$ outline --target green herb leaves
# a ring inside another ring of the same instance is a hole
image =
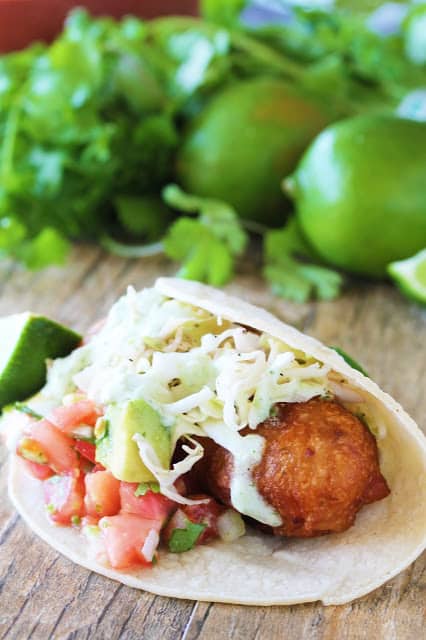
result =
[[[139,483],[135,491],[134,492],[135,497],[143,496],[149,491],[153,492],[154,493],[160,493],[160,487],[158,483],[154,482],[141,482],[143,483]]]
[[[236,213],[231,206],[218,200],[197,197],[186,194],[176,185],[169,185],[163,192],[164,199],[170,206],[188,213],[199,213],[198,218],[180,217],[169,229],[164,239],[164,250],[169,257],[183,263],[178,275],[184,278],[203,281],[213,285],[220,286],[229,281],[233,276],[235,259],[244,252],[248,237],[241,224]]]
[[[268,231],[265,236],[264,247],[265,265],[262,273],[272,286],[272,291],[279,296],[298,302],[304,302],[315,296],[321,300],[330,300],[338,296],[344,283],[341,275],[333,270],[310,262],[314,257],[313,253],[301,234],[295,218],[291,218],[283,229]]]
[[[169,178],[172,155],[178,140],[174,122],[172,98],[167,101],[159,89],[162,83],[158,69],[161,53],[151,46],[149,60],[144,54],[145,27],[141,21],[131,19],[118,23],[110,19],[93,19],[81,10],[71,13],[62,35],[49,47],[38,46],[0,58],[0,255],[14,257],[33,269],[64,262],[69,246],[68,239],[82,238],[96,240],[110,229],[118,229],[135,237],[150,240],[156,229],[143,227],[139,235],[141,223],[120,204],[117,217],[112,202],[124,194],[139,196],[156,193]],[[139,64],[132,64],[135,55]]]
[[[195,545],[200,536],[206,528],[206,524],[200,524],[194,523],[189,520],[188,519],[185,528],[175,528],[172,533],[168,544],[169,550],[173,553],[181,553],[192,549]]]

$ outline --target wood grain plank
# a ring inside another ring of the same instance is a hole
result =
[[[9,503],[4,499],[0,505],[0,638],[25,640],[106,638],[110,639],[219,640],[231,637],[235,640],[292,639],[322,640],[374,638],[380,640],[408,640],[425,637],[426,608],[426,554],[411,567],[382,588],[349,606],[324,607],[316,603],[291,607],[244,607],[173,600],[135,591],[73,565],[36,538],[13,512]],[[425,428],[426,402],[424,380],[426,376],[426,311],[403,301],[397,292],[385,285],[370,286],[362,283],[352,288],[338,302],[295,305],[271,297],[249,264],[228,290],[268,308],[279,316],[327,343],[341,346],[358,359],[382,386],[396,397]],[[99,250],[81,246],[75,248],[70,264],[65,268],[53,268],[33,275],[12,264],[0,265],[0,315],[31,309],[49,315],[82,331],[107,311],[113,301],[132,283],[137,289],[152,283],[158,275],[172,274],[174,266],[160,258],[143,261],[128,261],[106,255]],[[6,451],[0,451],[0,492],[6,493]]]
[[[425,579],[426,553],[413,566],[382,588],[367,596],[349,605],[334,607],[324,607],[317,603],[285,607],[262,608],[258,607],[241,607],[216,604],[212,606],[204,603],[198,605],[184,640],[226,640],[231,637],[235,640],[256,640],[274,638],[321,640],[362,640],[369,638],[388,640],[410,640],[424,637],[425,610]]]
[[[113,640],[121,638],[144,638],[151,639],[162,637],[166,640],[177,638],[185,625],[193,607],[193,603],[157,597],[150,594],[134,590],[87,571],[62,557],[34,537],[28,528],[20,521],[15,520],[2,545],[0,568],[1,601],[0,628],[0,638],[22,640],[31,634],[35,638],[109,638]]]

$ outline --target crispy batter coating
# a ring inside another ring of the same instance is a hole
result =
[[[333,532],[341,532],[353,525],[356,514],[363,505],[386,497],[389,493],[388,485],[380,472],[377,445],[374,437],[363,423],[337,402],[315,398],[307,402],[276,404],[276,416],[267,419],[253,431],[246,429],[242,434],[257,433],[265,438],[265,446],[261,462],[254,468],[252,474],[259,492],[282,515],[282,525],[273,529],[275,535],[298,537],[312,537]],[[233,455],[207,438],[203,443],[205,447],[205,460],[197,473],[204,473],[204,479],[210,493],[227,505],[231,505],[229,485],[233,467]]]

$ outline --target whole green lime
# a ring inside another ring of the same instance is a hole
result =
[[[291,90],[278,79],[262,77],[238,82],[213,97],[206,107],[190,126],[177,160],[177,178],[186,190],[197,195],[222,199],[233,205],[239,214],[243,217],[265,223],[282,223],[282,213],[285,202],[280,187],[282,176],[293,170],[304,149],[316,134],[330,121],[318,105]]]
[[[426,246],[426,124],[384,115],[368,115],[348,119],[328,127],[315,139],[303,156],[294,174],[285,181],[286,190],[294,197],[298,220],[307,239],[325,261],[353,273],[380,277],[385,275],[387,263],[409,257]]]

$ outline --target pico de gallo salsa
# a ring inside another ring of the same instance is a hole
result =
[[[200,500],[199,504],[179,504],[161,494],[157,483],[131,483],[118,480],[112,473],[96,460],[95,429],[103,419],[103,409],[81,395],[52,410],[45,419],[23,405],[19,405],[14,412],[14,419],[18,421],[22,436],[17,443],[16,450],[28,472],[43,484],[46,515],[54,525],[79,528],[91,544],[97,560],[116,569],[140,566],[149,567],[157,561],[158,549],[161,545],[175,553],[187,551],[198,545],[207,543],[219,538],[230,540],[244,533],[244,524],[238,513],[221,505],[211,497],[203,494],[189,495],[191,499]],[[181,477],[175,485],[181,495],[188,495],[185,481]]]

